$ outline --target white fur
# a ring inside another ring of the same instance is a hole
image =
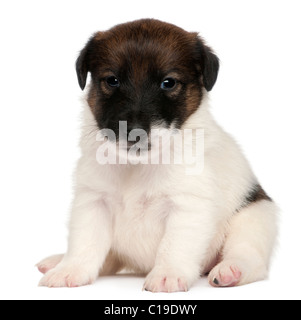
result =
[[[114,273],[125,267],[140,273],[148,274],[144,288],[151,291],[187,291],[200,275],[213,269],[209,276],[210,283],[214,285],[214,279],[226,281],[236,277],[239,285],[259,280],[266,277],[270,259],[276,237],[276,217],[277,207],[273,202],[263,201],[255,203],[237,212],[246,194],[257,181],[239,147],[216,123],[210,113],[206,95],[199,109],[188,120],[182,129],[205,129],[205,158],[204,169],[201,175],[192,176],[185,174],[185,165],[100,165],[96,160],[96,151],[99,145],[96,139],[97,126],[89,107],[85,104],[81,143],[82,155],[76,170],[75,197],[71,214],[68,252],[54,263],[52,258],[46,259],[38,265],[44,272],[48,271],[39,284],[47,286],[79,286],[93,282],[97,277],[100,269],[104,275]],[[48,272],[57,263],[56,267]]]

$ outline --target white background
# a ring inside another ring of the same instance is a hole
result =
[[[0,117],[1,160],[0,173],[0,253],[0,299],[9,299],[300,299],[300,278],[301,210],[300,206],[301,188],[300,155],[301,89],[301,35],[301,2],[297,0],[243,0],[131,1],[127,0],[103,1],[82,0],[62,1],[11,1],[0,1],[0,92],[1,96]],[[82,94],[78,86],[74,66],[78,53],[93,32],[107,29],[116,24],[145,17],[156,18],[179,25],[189,31],[198,31],[215,50],[221,61],[221,67],[218,81],[211,94],[213,113],[222,126],[236,138],[243,148],[263,186],[282,208],[279,243],[272,267],[269,280],[238,288],[218,289],[211,288],[205,279],[201,279],[190,292],[170,295],[142,292],[143,278],[130,276],[111,277],[99,279],[94,285],[75,289],[49,289],[36,286],[41,276],[33,265],[48,255],[65,251],[67,231],[66,225],[72,193],[72,173],[79,154],[78,146],[81,105],[79,99]]]

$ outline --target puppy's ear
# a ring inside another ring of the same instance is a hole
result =
[[[78,80],[79,85],[82,90],[84,90],[86,83],[88,72],[87,55],[90,45],[91,39],[87,44],[82,50],[76,62],[76,69]]]
[[[217,56],[215,55],[210,47],[208,47],[200,37],[197,37],[197,51],[200,63],[200,67],[202,78],[202,82],[205,88],[208,92],[211,91],[216,82],[218,74],[219,68],[219,60]]]
[[[79,85],[82,90],[84,90],[86,83],[88,72],[91,71],[90,68],[90,64],[92,57],[92,53],[96,44],[100,41],[103,34],[102,32],[98,32],[92,36],[86,45],[81,51],[79,56],[76,62],[76,69],[78,80]]]

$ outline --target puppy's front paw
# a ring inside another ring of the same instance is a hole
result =
[[[56,287],[77,287],[87,285],[93,283],[96,279],[98,275],[98,272],[92,271],[92,272],[86,269],[82,266],[74,264],[61,263],[56,267],[48,272],[46,274],[40,281],[39,286]]]
[[[65,255],[53,255],[55,256],[51,256],[45,259],[44,259],[37,264],[36,265],[36,266],[41,273],[45,274],[50,270],[56,267],[62,260],[64,256]]]
[[[166,271],[154,268],[147,277],[144,285],[143,290],[152,292],[156,293],[161,292],[169,293],[178,292],[187,292],[191,284],[189,280],[181,272],[166,270]]]

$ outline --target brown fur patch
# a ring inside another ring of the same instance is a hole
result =
[[[198,108],[201,101],[202,95],[199,89],[196,85],[192,84],[190,84],[187,86],[186,95],[186,101],[187,117],[188,117],[195,112]]]
[[[88,97],[88,105],[89,105],[91,110],[94,115],[95,115],[95,111],[97,104],[97,91],[95,87],[92,87],[89,92]]]

